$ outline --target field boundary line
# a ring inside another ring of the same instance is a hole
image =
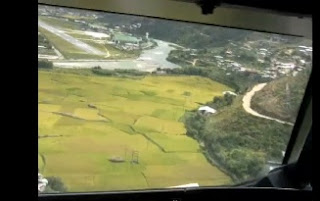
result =
[[[45,156],[41,153],[39,153],[40,156],[43,163],[43,168],[42,166],[41,172],[43,173],[44,170],[46,166],[46,161]]]
[[[150,185],[146,176],[143,172],[142,170],[141,173],[145,180],[148,187],[150,187]]]

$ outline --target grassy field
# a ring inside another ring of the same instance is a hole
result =
[[[44,172],[43,171],[45,167],[45,164],[42,157],[40,157],[42,156],[38,154],[38,167],[40,172]]]
[[[58,28],[63,29],[72,29],[70,30],[77,29],[81,29],[82,24],[70,21],[64,20],[61,18],[55,18],[51,17],[39,16],[39,20],[40,19],[45,22]]]
[[[221,185],[230,183],[231,179],[217,168],[209,163],[201,152],[197,142],[185,135],[184,124],[178,121],[185,111],[199,107],[195,102],[206,102],[229,88],[211,80],[194,76],[149,76],[139,79],[73,74],[53,69],[52,71],[39,70],[39,148],[39,167],[45,177],[54,176],[60,176],[70,191],[90,191],[153,188],[157,188],[196,182],[202,185]],[[133,150],[139,152],[139,164],[131,164]],[[126,161],[122,163],[115,163],[108,161],[112,157],[122,157]],[[186,91],[192,93],[188,98],[182,94]],[[45,159],[45,166],[41,158],[40,153]],[[88,107],[88,103],[95,107]]]

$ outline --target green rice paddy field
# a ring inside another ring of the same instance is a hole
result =
[[[189,183],[198,183],[203,186],[229,184],[231,179],[216,167],[211,165],[200,151],[200,147],[196,141],[186,135],[186,130],[180,119],[186,110],[194,109],[200,106],[196,102],[205,103],[226,90],[232,90],[226,86],[205,78],[194,76],[148,76],[138,79],[89,75],[81,75],[51,71],[45,71],[39,70],[38,108],[39,112],[39,154],[38,159],[40,172],[46,177],[57,176],[61,178],[70,192],[85,191],[99,191],[156,188],[161,188]],[[108,160],[114,157],[122,158],[125,162],[112,162]],[[138,163],[130,163],[133,158],[138,158]],[[133,152],[138,153],[132,158]],[[192,94],[187,96],[182,94]]]

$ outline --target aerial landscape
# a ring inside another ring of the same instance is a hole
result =
[[[45,193],[127,190],[165,188],[189,184],[197,186],[229,186],[259,178],[281,164],[300,106],[312,68],[312,41],[306,38],[265,33],[135,16],[38,5],[38,192]]]

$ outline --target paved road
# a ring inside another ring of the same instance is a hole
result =
[[[175,48],[169,46],[169,43],[163,41],[157,40],[158,46],[152,49],[143,51],[139,58],[135,59],[130,59],[114,61],[110,60],[69,60],[55,61],[53,62],[55,67],[66,68],[91,68],[95,66],[99,66],[103,69],[111,69],[109,70],[118,69],[134,69],[142,71],[150,72],[154,71],[158,68],[179,68],[179,66],[166,60],[167,57],[171,50]]]
[[[285,124],[293,126],[293,124],[289,122],[284,121],[274,118],[264,115],[260,114],[251,108],[251,100],[255,93],[261,90],[265,87],[267,83],[262,83],[254,86],[252,90],[246,93],[242,100],[243,102],[243,107],[246,112],[254,116],[255,116],[266,119],[275,121],[282,124]]]
[[[39,26],[56,35],[70,43],[76,46],[86,52],[90,54],[101,55],[105,55],[107,54],[103,52],[81,41],[65,33],[61,30],[55,27],[51,26],[40,20],[39,19],[38,25],[39,23]]]

